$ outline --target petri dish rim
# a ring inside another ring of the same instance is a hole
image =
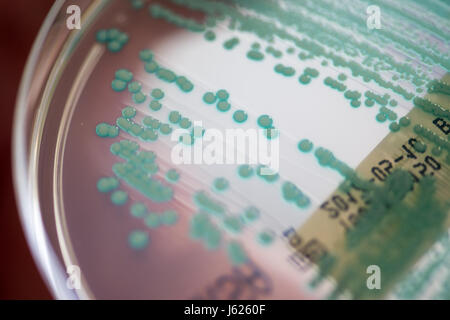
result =
[[[70,31],[58,21],[59,16],[65,15],[64,9],[67,0],[56,0],[46,17],[33,44],[23,72],[16,100],[13,122],[12,143],[12,166],[14,191],[22,227],[29,247],[34,260],[40,273],[51,293],[56,299],[74,299],[87,298],[86,293],[83,289],[73,290],[68,284],[64,263],[57,253],[57,250],[51,242],[45,228],[36,185],[33,181],[33,176],[36,165],[32,152],[33,145],[36,145],[35,126],[39,124],[39,116],[42,110],[40,110],[43,98],[43,94],[48,82],[48,78],[44,81],[33,81],[38,73],[42,63],[46,60],[48,68],[43,70],[46,78],[55,67],[54,62],[60,57],[61,49],[69,40]],[[49,60],[45,50],[53,46],[55,33],[63,36],[58,39],[60,47],[56,49],[56,55]],[[111,0],[86,0],[84,4],[89,5],[93,3],[109,3]],[[35,93],[34,97],[29,96],[31,92]],[[43,120],[45,121],[45,112]]]

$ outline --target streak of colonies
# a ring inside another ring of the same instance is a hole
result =
[[[392,80],[407,80],[416,86],[416,91],[421,92],[423,87],[430,79],[425,69],[414,69],[410,64],[396,62],[393,57],[378,50],[376,46],[366,42],[359,42],[347,34],[338,32],[326,25],[296,11],[297,19],[292,19],[293,11],[285,11],[275,3],[257,2],[251,1],[246,3],[239,1],[239,5],[249,10],[275,19],[287,26],[292,26],[312,39],[300,39],[270,22],[263,21],[253,15],[245,15],[225,4],[198,0],[174,0],[175,3],[185,5],[192,9],[202,11],[206,14],[206,26],[191,19],[182,17],[159,5],[152,5],[148,8],[153,18],[165,20],[193,32],[204,32],[205,40],[212,41],[217,37],[214,32],[206,28],[215,26],[218,18],[228,16],[230,20],[230,29],[253,33],[264,41],[273,42],[274,36],[291,42],[295,47],[290,47],[287,53],[291,54],[299,49],[298,58],[303,61],[317,57],[326,58],[322,62],[322,66],[327,66],[329,61],[336,67],[348,68],[355,78],[361,77],[364,82],[373,81],[383,88],[388,89],[410,101],[415,95],[400,85],[384,79],[379,72],[389,71],[393,73]],[[417,54],[426,65],[433,63],[439,64],[449,70],[448,56],[443,56],[423,49],[396,33],[384,30],[379,34],[372,34],[376,44],[397,41],[404,50],[409,50]],[[382,96],[367,90],[364,103],[369,108],[379,103],[380,110],[376,118],[379,122],[392,121],[389,125],[391,131],[396,132],[410,124],[409,119],[404,117],[396,123],[397,115],[389,107],[395,107],[399,104],[387,94]],[[147,72],[168,83],[174,83],[184,92],[191,92],[195,86],[185,77],[176,75],[172,70],[161,67],[155,60],[153,52],[147,49],[140,52],[140,58],[144,63],[144,68]],[[129,120],[133,118],[127,111],[116,127],[102,122],[95,130],[100,137],[117,137],[119,128],[132,135],[140,137],[144,141],[157,140],[156,131],[148,131]],[[131,86],[134,102],[139,104],[145,101],[146,95],[142,93],[139,85],[132,82],[132,74],[126,70],[119,70],[111,85],[114,91],[122,91]],[[351,107],[358,108],[361,104],[362,95],[357,91],[347,90],[348,84],[343,83],[348,77],[341,72],[336,80],[330,77],[325,78],[324,84],[343,93],[349,99]],[[217,111],[226,112],[231,109],[228,93],[220,90],[215,94],[207,91],[202,100],[207,104],[216,104]],[[283,182],[283,195],[288,202],[293,201],[300,206],[308,206],[309,200],[296,186],[289,182]],[[320,10],[322,14],[328,19],[344,23],[353,17],[336,6],[336,10]],[[244,252],[238,243],[233,242],[228,244],[227,251],[233,263],[241,263],[246,260]],[[209,228],[203,233],[208,248],[218,247],[221,240],[219,229]],[[210,212],[223,211],[219,205],[204,195],[197,194],[197,204]],[[431,113],[449,117],[439,106],[415,99],[414,104]],[[316,69],[307,67],[298,78],[300,84],[307,85],[320,74]],[[254,43],[246,54],[248,58],[255,61],[261,61],[265,57],[258,42]],[[169,115],[169,122],[184,128],[191,128],[191,121],[178,113]],[[114,32],[102,31],[97,36],[102,43],[115,42],[117,36],[123,40],[128,37],[118,35]],[[287,77],[292,77],[297,71],[292,67],[279,63],[274,66],[274,71]],[[152,91],[151,96],[155,99],[150,102],[150,109],[157,111],[162,107],[158,100],[164,97],[164,92]],[[325,165],[334,161],[328,152],[319,148],[315,153],[320,163]],[[235,123],[244,123],[249,117],[243,109],[235,110],[232,116]],[[273,127],[273,120],[267,115],[262,115],[256,120],[259,126],[267,129]],[[238,174],[243,178],[250,178],[255,171],[251,166],[243,165],[238,168]],[[117,188],[114,178],[103,178],[100,189],[107,190]],[[232,37],[223,43],[224,49],[231,50],[241,43],[237,37]],[[269,44],[264,52],[278,59],[282,58],[282,52]],[[324,1],[318,1],[305,4],[312,13],[317,14]],[[299,151],[306,152],[312,151],[312,143],[303,139],[298,145]],[[415,131],[446,148],[445,143],[421,129]],[[270,232],[261,232],[258,237],[259,241],[266,244],[271,242]],[[427,90],[444,91],[449,87],[434,82]],[[170,124],[159,124],[160,133],[169,134],[171,130]],[[151,119],[144,123],[150,130],[157,129],[158,124]],[[277,180],[278,175],[266,176],[257,175],[269,182]],[[358,32],[366,27],[360,19],[356,19]],[[143,5],[141,1],[132,1],[133,8],[140,9]],[[138,233],[136,237],[138,243],[145,243],[145,236]],[[175,174],[167,172],[167,181],[174,182]],[[246,214],[243,219],[251,220],[256,214]],[[366,56],[361,65],[354,58]],[[389,10],[396,11],[395,5],[386,4]],[[286,1],[290,7],[297,7],[294,1]],[[433,28],[428,23],[422,22],[423,28]],[[111,51],[119,51],[118,46],[114,44]],[[339,52],[344,52],[350,59],[343,58]],[[155,225],[155,216],[149,220]],[[330,32],[334,37],[324,35]],[[336,50],[326,50],[327,46]],[[439,34],[439,30],[432,29]]]

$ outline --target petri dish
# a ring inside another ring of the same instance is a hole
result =
[[[55,297],[63,299],[265,299],[446,297],[446,280],[428,280],[446,268],[449,184],[448,114],[449,110],[449,23],[445,15],[450,9],[444,2],[420,3],[412,0],[394,4],[384,1],[370,7],[363,1],[354,2],[238,1],[217,2],[198,0],[149,1],[85,0],[69,11],[70,2],[56,1],[40,31],[29,58],[20,89],[14,125],[14,178],[22,221],[34,258]],[[365,281],[378,266],[384,278],[383,290]],[[70,29],[74,24],[76,12],[80,12],[80,29]],[[406,290],[413,284],[421,290]]]

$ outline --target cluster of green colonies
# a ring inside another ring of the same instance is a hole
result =
[[[215,225],[211,220],[208,214],[203,212],[199,212],[193,216],[190,222],[190,236],[194,239],[201,240],[206,248],[210,250],[215,250],[219,248],[222,242],[222,235],[220,230]]]
[[[242,164],[244,165],[240,165],[237,170],[240,177],[245,179],[248,178],[252,177],[254,174],[254,170],[251,166],[247,164]]]
[[[219,203],[211,198],[203,191],[199,191],[194,194],[194,202],[200,211],[192,217],[190,224],[190,235],[193,239],[202,240],[206,248],[212,250],[220,248],[222,240],[222,235],[220,229],[225,229],[228,232],[233,235],[239,235],[245,226],[243,224],[250,224],[256,221],[260,215],[260,211],[254,206],[247,207],[240,215],[226,215],[224,207]],[[233,265],[245,262],[243,258],[243,250],[239,250],[234,248],[230,251],[227,249],[229,259]],[[266,231],[269,235],[264,235],[260,234],[257,238],[261,244],[267,246],[273,242],[273,233]],[[220,228],[212,221],[212,217],[220,218]],[[229,248],[231,242],[226,246]]]
[[[143,8],[144,6],[144,1],[142,0],[130,0],[130,5],[131,3],[132,8],[138,10]]]
[[[116,189],[119,185],[119,181],[114,177],[103,177],[99,179],[97,183],[97,188],[99,192],[105,193],[110,192]]]
[[[171,111],[168,116],[169,122],[173,124],[177,124],[180,128],[184,129],[188,129],[192,127],[192,122],[189,118],[185,117],[184,117],[177,111]],[[180,142],[181,142],[187,145],[191,145],[194,143],[196,136],[193,129],[190,134],[188,133],[184,134],[180,136]]]
[[[390,97],[389,94],[386,94],[382,96],[380,95],[378,95],[370,91],[366,91],[364,95],[366,96],[365,105],[368,107],[372,107],[376,101],[380,106],[387,106],[388,102]]]
[[[244,223],[248,224],[256,221],[259,217],[260,213],[258,209],[252,206],[246,208],[242,214],[238,215],[225,215],[225,208],[218,202],[209,197],[204,191],[199,191],[194,194],[194,202],[198,208],[200,213],[196,214],[191,221],[190,236],[195,239],[203,239],[205,246],[210,249],[214,249],[218,248],[220,244],[221,236],[219,229],[214,225],[210,218],[212,216],[220,218],[221,226],[228,232],[235,235],[240,234],[244,227]],[[220,189],[225,185],[228,187],[228,182],[224,180],[220,182]],[[219,181],[217,178],[215,182]]]
[[[398,63],[392,56],[381,51],[369,42],[359,42],[352,36],[339,32],[329,25],[325,25],[298,11],[294,12],[285,10],[276,3],[239,2],[239,7],[255,11],[262,17],[269,17],[276,21],[270,22],[263,18],[243,14],[237,9],[224,3],[210,3],[204,0],[178,0],[178,4],[183,4],[192,9],[202,11],[208,15],[216,15],[227,16],[236,21],[241,31],[253,33],[264,40],[273,41],[275,36],[286,41],[290,42],[300,49],[306,51],[310,57],[323,57],[332,61],[335,66],[351,69],[352,75],[362,77],[364,81],[374,81],[381,87],[390,89],[400,94],[410,101],[415,95],[406,91],[404,88],[389,81],[384,80],[378,71],[381,65],[385,65],[387,69],[393,69],[401,74],[408,74],[418,83],[423,80],[417,80],[419,76],[411,65],[404,63]],[[374,72],[364,67],[355,60],[347,60],[335,52],[343,51],[346,55],[355,57],[360,55],[373,57],[381,63],[376,64]],[[287,27],[292,27],[300,32],[305,33],[311,40],[305,38],[301,39],[289,32]],[[347,15],[346,10],[338,9],[339,15]],[[319,10],[320,14],[327,15],[332,13]],[[388,30],[380,32],[392,35]],[[365,25],[364,34],[368,33]],[[316,37],[319,32],[322,37]],[[307,4],[309,9],[312,4]],[[335,20],[335,16],[329,20]],[[294,6],[299,5],[294,2]]]
[[[178,125],[180,128],[184,129],[188,129],[192,126],[192,122],[189,118],[185,117],[184,117],[177,111],[171,111],[169,114],[168,119],[170,123]]]
[[[211,30],[207,30],[204,34],[204,36],[205,40],[209,41],[213,41],[217,38],[216,37],[215,33]]]
[[[300,75],[299,79],[298,79],[300,83],[305,85],[310,83],[311,82],[311,78],[315,78],[318,77],[319,73],[316,69],[308,67],[306,68],[305,68],[302,74],[303,75]]]
[[[423,258],[421,258],[421,263],[413,268],[393,291],[396,299],[407,299],[409,300],[418,299],[433,283],[432,279],[439,274],[445,274],[449,264],[450,264],[450,238],[447,232],[434,244],[432,248],[425,253]],[[441,290],[433,295],[430,299],[449,300],[450,298],[450,278],[448,272],[445,278],[440,281],[445,284],[441,286]]]
[[[149,235],[144,231],[140,230],[135,230],[131,232],[130,233],[128,237],[128,243],[130,247],[134,250],[141,250],[145,249],[148,245],[150,241]]]
[[[364,191],[363,197],[370,206],[357,226],[347,237],[349,249],[357,251],[358,257],[353,261],[359,261],[366,266],[376,261],[383,261],[383,266],[379,265],[383,270],[384,266],[390,272],[389,276],[393,276],[404,270],[404,263],[409,263],[411,258],[416,255],[412,252],[419,249],[419,245],[431,236],[438,234],[435,228],[441,228],[442,222],[445,217],[445,210],[434,197],[435,181],[433,177],[429,176],[425,177],[420,183],[421,194],[416,198],[417,202],[409,206],[400,202],[412,190],[413,178],[407,171],[399,170],[393,172],[388,178],[384,186],[379,187],[368,181],[358,178],[353,170],[337,160],[330,151],[318,147],[316,154],[320,164],[335,169],[348,179],[356,187]],[[350,290],[356,296],[368,293],[359,291],[367,288],[361,288],[361,283],[352,280],[351,274],[357,274],[357,270],[352,267],[361,268],[360,264],[356,266],[350,265],[351,269],[349,273],[333,274],[339,285],[331,297],[335,297],[345,288]],[[334,258],[326,255],[326,259],[319,264],[320,269],[319,276],[329,274],[336,262]],[[385,228],[393,227],[401,229],[394,232]],[[417,229],[420,239],[413,239]],[[385,238],[386,235],[392,235],[396,239]],[[374,245],[375,240],[377,244],[381,241],[383,245]],[[385,252],[389,252],[389,257],[385,257]],[[359,245],[366,240],[365,246]],[[418,217],[419,221],[410,217]],[[392,257],[396,257],[393,261],[389,261]],[[380,250],[369,249],[376,247]],[[373,232],[378,228],[380,232]],[[425,212],[431,211],[429,215]],[[423,228],[424,224],[428,228]],[[424,233],[429,233],[425,237]]]
[[[431,80],[427,85],[428,94],[429,93],[441,93],[446,95],[450,95],[450,84],[442,80]]]
[[[302,139],[304,140],[299,141],[298,146],[299,151],[306,153],[310,152],[313,148],[313,144],[310,140],[306,139]]]
[[[156,154],[152,151],[143,151],[138,153],[139,149],[139,145],[136,142],[128,140],[122,140],[112,144],[110,148],[111,153],[118,156],[122,158],[122,159],[135,161],[138,163],[145,163],[152,164],[151,168],[155,166],[154,162],[156,158]],[[152,173],[156,173],[157,167],[154,171],[156,171]]]
[[[279,178],[279,174],[277,173],[271,173],[273,172],[270,168],[265,165],[258,165],[256,169],[256,172],[257,176],[269,183],[271,183],[277,181]]]
[[[190,133],[185,133],[179,136],[179,142],[180,142],[186,145],[192,145],[195,143],[195,139],[202,137],[205,131],[202,127],[193,127],[192,126],[192,121],[188,118],[183,116],[177,111],[171,111],[168,117],[170,123],[176,124],[181,128],[186,130],[192,127],[192,128]]]
[[[274,70],[275,72],[287,77],[290,77],[295,75],[295,69],[291,67],[282,65],[283,64],[277,64],[274,68]]]
[[[225,89],[219,89],[216,93],[212,92],[206,92],[203,96],[203,101],[207,104],[215,104],[218,111],[222,112],[226,112],[231,109],[231,104],[228,102],[229,94]],[[243,110],[236,110],[233,114],[233,120],[238,123],[243,123],[247,121],[248,117],[247,113]]]
[[[148,128],[151,129],[156,130],[160,129],[161,125],[161,122],[157,119],[151,116],[145,116],[142,121],[143,125]]]
[[[112,81],[111,86],[114,91],[119,92],[125,90],[127,87],[129,82],[133,79],[133,75],[129,70],[125,69],[120,69],[115,72],[115,79]]]
[[[128,42],[129,38],[129,37],[126,33],[122,32],[117,29],[113,28],[105,30],[99,30],[96,34],[96,38],[97,42],[104,44],[106,44],[106,48],[111,52],[117,52],[121,51],[124,45]]]
[[[132,97],[133,101],[137,104],[143,103],[145,101],[147,97],[142,91],[142,85],[141,83],[137,81],[133,81],[128,84],[128,90],[131,94],[132,92]]]
[[[231,109],[231,104],[228,102],[229,94],[225,89],[221,89],[217,91],[215,97],[216,95],[217,102],[216,107],[218,111],[222,112],[226,112]]]
[[[224,206],[220,203],[209,197],[207,193],[203,191],[199,191],[193,194],[193,200],[196,205],[200,210],[216,216],[222,216],[225,214],[225,210]]]
[[[123,205],[127,202],[128,198],[128,194],[124,191],[120,190],[115,190],[119,187],[119,182],[117,178],[113,177],[101,177],[97,182],[97,190],[100,192],[105,193],[112,192],[110,196],[110,199],[113,204],[118,206]]]
[[[278,50],[271,46],[267,46],[265,50],[265,52],[271,55],[275,58],[281,58],[283,54],[280,50]]]
[[[155,74],[157,78],[166,82],[171,83],[175,83],[181,91],[188,93],[194,89],[194,85],[184,76],[179,76],[173,71],[162,67],[156,62],[154,58],[154,54],[151,50],[147,49],[140,50],[139,56],[140,60],[144,62],[144,68],[146,72],[151,74]]]
[[[166,173],[166,180],[171,183],[175,183],[179,181],[180,176],[179,172],[175,169],[169,169]]]
[[[444,55],[437,53],[437,51],[428,47],[425,48],[408,39],[402,38],[401,34],[393,33],[388,33],[382,32],[383,35],[389,36],[396,44],[401,46],[407,50],[415,51],[415,53],[425,64],[430,65],[436,63],[441,65],[448,70],[450,67],[448,60],[448,55]],[[448,35],[446,35],[444,30],[438,27],[439,24],[435,23],[433,19],[423,19],[419,18],[415,15],[408,14],[404,10],[394,6],[387,6],[388,12],[389,14],[400,15],[405,18],[422,27],[422,30],[428,32],[432,32],[439,36],[442,40],[448,39]],[[448,18],[448,8],[444,8],[438,15],[447,14]],[[427,5],[421,2],[421,5]],[[428,43],[429,47],[433,45]],[[429,10],[427,7],[425,10]],[[407,34],[409,32],[403,32]]]
[[[145,127],[138,124],[133,121],[132,118],[127,118],[123,116],[116,119],[116,124],[120,129],[134,137],[137,137],[143,141],[147,142],[156,141],[158,138],[158,133],[152,128],[145,126]]]
[[[447,216],[448,207],[440,203],[436,196],[436,179],[431,176],[426,176],[421,179],[417,188],[413,188],[414,179],[408,171],[402,170],[395,170],[388,177],[383,186],[377,186],[363,195],[369,205],[354,228],[347,233],[346,240],[346,249],[356,258],[335,271],[338,261],[326,271],[332,272],[338,284],[331,297],[336,297],[345,290],[349,290],[356,299],[380,296],[388,291],[390,286],[402,273],[406,269],[414,263],[414,259],[422,253],[426,245],[434,242],[439,235],[445,230],[444,222]],[[381,290],[368,290],[366,286],[366,274],[358,272],[373,264],[379,266],[383,273],[383,284]],[[413,191],[413,198],[408,197],[408,202],[405,197]]]
[[[391,110],[384,106],[379,109],[379,113],[377,114],[376,119],[379,122],[383,122],[387,120],[391,121],[395,121],[397,118],[397,114]]]
[[[119,133],[119,129],[115,126],[105,123],[101,123],[96,126],[96,132],[97,136],[104,138],[112,138],[117,137]]]
[[[162,123],[157,119],[150,116],[147,116],[143,118],[142,122],[144,126],[151,130],[159,130],[160,134],[166,135],[170,134],[172,131],[172,127],[167,123]]]
[[[287,181],[282,184],[282,189],[281,187],[283,197],[287,202],[291,202],[293,203],[299,208],[304,209],[302,208],[307,208],[310,204],[310,200],[307,196],[303,194],[299,188],[293,183],[289,181]]]
[[[247,58],[254,61],[262,61],[264,59],[264,55],[260,50],[256,49],[252,49],[247,52]]]
[[[326,77],[324,80],[324,84],[332,88],[341,92],[344,92],[347,88],[348,87],[344,84],[330,77]]]
[[[229,182],[226,178],[222,177],[218,177],[220,178],[216,178],[213,182],[213,189],[216,191],[221,192],[227,190],[229,187]]]
[[[175,81],[176,85],[178,86],[180,90],[187,93],[192,91],[194,88],[194,86],[191,81],[190,81],[184,76],[177,76],[176,80]]]
[[[223,47],[227,50],[231,50],[239,44],[239,39],[236,37],[234,37],[227,40],[223,43]]]
[[[348,90],[344,92],[344,97],[350,100],[350,105],[354,108],[358,108],[361,104],[361,99],[360,101],[361,95],[361,93],[355,90]]]
[[[424,112],[432,114],[435,116],[450,119],[450,111],[443,108],[439,105],[432,102],[430,100],[418,97],[415,97],[413,101],[415,107],[421,108]]]
[[[130,211],[132,216],[142,219],[147,227],[151,229],[154,229],[164,225],[168,226],[176,224],[178,220],[178,213],[174,210],[170,209],[166,210],[161,213],[149,212],[145,204],[139,202],[135,202],[131,207]]]
[[[324,167],[328,167],[336,171],[346,179],[352,185],[361,190],[368,190],[372,187],[373,183],[360,178],[354,170],[342,161],[338,160],[331,151],[322,147],[315,148],[314,154],[319,164]]]
[[[113,191],[110,197],[112,203],[119,206],[124,204],[126,203],[128,199],[128,195],[125,191],[119,190],[114,191],[118,186],[119,182],[116,178],[112,177],[105,177],[100,179],[99,179],[97,183],[97,188],[100,192],[105,193]]]
[[[172,83],[176,81],[177,77],[177,75],[173,71],[166,68],[160,67],[159,67],[155,74],[159,79],[169,83]]]
[[[162,183],[153,177],[157,172],[159,168],[155,162],[156,156],[154,152],[150,151],[139,151],[139,145],[133,141],[123,140],[111,145],[111,153],[128,161],[124,162],[119,162],[113,165],[113,171],[116,175],[118,177],[139,191],[148,198],[155,202],[166,202],[171,200],[173,196],[173,191],[171,187],[163,185]]]
[[[149,10],[152,17],[156,19],[163,19],[170,23],[171,23],[179,27],[184,28],[193,32],[205,32],[205,26],[199,23],[192,19],[188,19],[174,13],[170,10],[166,9],[157,4],[149,5]]]
[[[418,124],[413,127],[413,131],[418,135],[424,138],[433,143],[437,147],[450,153],[450,141],[445,139],[441,137],[437,134],[430,130],[424,127],[423,125]]]

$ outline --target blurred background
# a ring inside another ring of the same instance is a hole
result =
[[[9,1],[1,0],[0,5],[0,32],[1,38],[0,61],[3,74],[0,81],[0,88],[2,100],[3,118],[3,123],[0,127],[1,178],[0,183],[0,250],[1,254],[0,275],[0,299],[48,299],[52,298],[37,269],[31,255],[23,233],[16,206],[12,181],[11,158],[11,142],[12,122],[16,97],[23,70],[34,40],[54,0],[19,0]]]

